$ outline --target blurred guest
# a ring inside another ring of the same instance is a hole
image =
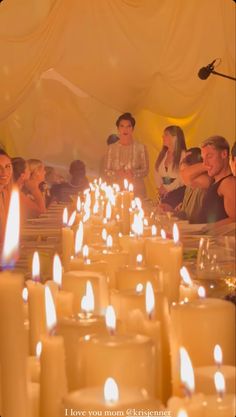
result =
[[[236,142],[234,142],[234,145],[232,147],[231,152],[230,165],[233,175],[236,176]]]
[[[105,169],[106,157],[106,153],[102,158],[100,162],[99,174],[105,181],[109,182],[110,178],[105,174]],[[119,140],[119,137],[115,134],[110,134],[107,139],[106,141],[107,145],[108,146],[115,143]]]
[[[1,250],[5,233],[5,229],[9,204],[11,190],[12,182],[12,167],[11,160],[8,154],[2,149],[0,149],[0,252]]]
[[[13,173],[13,177],[14,181],[17,185],[20,190],[20,199],[23,218],[24,219],[37,217],[41,214],[45,212],[45,204],[43,195],[39,188],[39,184],[37,178],[35,181],[34,176],[30,179],[30,172],[28,164],[22,157],[16,157],[12,159]]]
[[[119,140],[108,147],[105,166],[105,174],[109,177],[111,181],[119,184],[122,188],[123,186],[125,178],[134,185],[134,192],[136,196],[142,197],[146,197],[146,191],[144,181],[144,177],[148,175],[149,165],[148,154],[145,145],[134,140],[133,135],[135,124],[135,120],[131,113],[124,113],[117,119],[116,124],[118,131]]]
[[[69,172],[71,176],[70,182],[63,182],[59,184],[54,184],[51,189],[51,198],[59,202],[71,202],[72,200],[71,196],[72,196],[84,191],[85,189],[89,188],[89,184],[88,180],[86,176],[86,168],[84,162],[80,160],[74,160],[70,165]]]
[[[180,218],[189,220],[190,223],[198,223],[200,214],[202,209],[203,200],[207,189],[212,181],[206,172],[204,172],[199,175],[195,177],[192,181],[185,183],[186,187],[184,195],[183,202],[176,208],[175,215]],[[191,167],[203,161],[201,155],[201,149],[197,147],[194,147],[187,150],[186,154],[180,165],[180,174],[182,177],[182,172],[185,172],[185,178],[186,176],[186,171]]]
[[[157,158],[155,165],[155,169],[154,176],[163,209],[173,209],[182,202],[185,190],[185,186],[180,175],[179,169],[181,159],[185,156],[186,146],[183,130],[178,126],[167,126],[163,133],[163,146]]]

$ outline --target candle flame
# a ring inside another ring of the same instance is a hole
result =
[[[63,211],[62,222],[63,220],[63,225],[67,225],[68,223],[68,210],[66,206]]]
[[[80,220],[79,226],[76,232],[75,241],[75,253],[77,256],[79,252],[80,253],[82,249],[83,241],[83,224]]]
[[[22,297],[24,302],[26,303],[28,300],[28,289],[25,287],[22,291]]]
[[[148,219],[144,218],[143,222],[144,226],[148,226]]]
[[[129,192],[133,192],[134,191],[134,187],[132,183],[130,183],[128,189]]]
[[[33,255],[32,266],[32,279],[35,281],[39,281],[40,279],[40,265],[39,254],[36,250]]]
[[[98,200],[96,200],[93,208],[93,214],[97,214],[99,210],[99,204]]]
[[[104,396],[105,402],[114,403],[116,403],[119,399],[119,390],[117,384],[113,378],[110,377],[106,379],[104,386]]]
[[[85,213],[83,217],[83,223],[87,222],[89,220],[90,216],[90,208],[86,207],[88,208],[85,207]]]
[[[222,364],[223,360],[223,355],[222,350],[220,346],[220,345],[216,344],[218,345],[215,345],[214,350],[214,358],[215,362],[218,366]]]
[[[155,298],[154,294],[153,287],[150,281],[149,280],[146,284],[145,300],[146,310],[146,311],[149,316],[153,313],[155,306]]]
[[[188,417],[188,413],[183,409],[180,409],[178,412],[177,417]]]
[[[18,255],[19,238],[20,230],[20,210],[19,193],[17,189],[13,188],[10,199],[8,214],[7,218],[6,229],[3,247],[2,258],[2,263],[5,268],[9,267],[13,267]]]
[[[179,231],[178,227],[176,223],[174,223],[173,228],[173,237],[174,243],[175,243],[177,244],[179,240]]]
[[[129,184],[127,179],[124,179],[124,189],[127,190],[128,188],[128,186]]]
[[[160,233],[163,240],[167,239],[166,238],[166,233],[164,229],[161,229]]]
[[[132,231],[138,236],[141,236],[143,233],[143,223],[142,219],[139,215],[135,214],[134,216],[134,220],[131,229],[132,227]]]
[[[194,374],[192,364],[190,358],[186,349],[182,347],[180,347],[180,378],[182,383],[183,383],[189,393],[190,391],[191,395],[194,392],[195,386]]]
[[[73,212],[70,217],[68,222],[68,226],[71,227],[72,227],[75,221],[76,217],[76,211],[73,211]]]
[[[136,286],[136,293],[138,293],[138,294],[142,292],[143,290],[143,284],[142,283],[138,283]]]
[[[58,254],[55,254],[53,260],[53,280],[60,288],[62,284],[62,266],[60,258]]]
[[[94,299],[94,294],[92,285],[90,281],[87,281],[86,284],[86,292],[81,301],[81,307],[82,311],[87,312],[85,313],[90,313],[94,311],[95,302]]]
[[[116,316],[115,311],[113,307],[114,306],[109,305],[106,309],[105,320],[107,329],[113,332],[116,328]]]
[[[141,264],[143,260],[143,258],[142,254],[138,254],[136,258],[136,262],[139,264]]]
[[[77,212],[80,212],[81,210],[81,205],[82,207],[81,200],[80,195],[79,197],[78,195],[76,206]]]
[[[142,203],[140,199],[141,198],[135,197],[135,203],[138,210],[142,210]]]
[[[83,251],[83,258],[86,258],[84,259],[88,258],[89,253],[89,249],[88,245],[84,245],[83,248],[82,253]]]
[[[214,380],[215,386],[217,393],[221,395],[225,393],[225,379],[223,373],[219,371],[216,371],[214,375]]]
[[[108,235],[107,237],[106,244],[107,248],[112,248],[113,244],[113,240],[111,235]]]
[[[180,274],[183,280],[185,285],[192,287],[193,286],[193,282],[190,277],[189,273],[186,267],[184,265],[180,270]]]
[[[39,358],[40,358],[42,351],[42,343],[40,340],[36,345],[36,357]]]
[[[56,311],[52,295],[50,288],[47,285],[45,288],[45,298],[46,316],[46,322],[47,328],[49,332],[55,327],[57,322]]]
[[[106,206],[106,214],[105,216],[107,220],[110,220],[111,218],[112,209],[111,208],[111,204],[108,200],[108,202]]]
[[[154,225],[152,225],[151,228],[151,232],[152,236],[156,236],[157,234],[157,227]]]
[[[107,231],[104,227],[102,230],[102,238],[105,242],[107,239]]]
[[[86,195],[84,206],[85,210],[88,208],[90,208],[91,204],[91,196],[89,190],[87,190],[83,193]]]
[[[198,290],[198,296],[201,298],[205,298],[206,296],[206,291],[204,287],[202,286],[200,286]]]

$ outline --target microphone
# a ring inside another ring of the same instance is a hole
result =
[[[199,70],[198,75],[200,79],[204,80],[208,78],[211,73],[214,69],[214,63],[216,62],[216,58],[215,60],[213,60],[210,64],[205,67],[203,67]]]

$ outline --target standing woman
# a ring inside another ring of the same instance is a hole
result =
[[[105,174],[114,182],[118,183],[122,187],[125,178],[134,185],[134,191],[135,195],[142,198],[147,196],[144,181],[144,177],[148,175],[149,165],[148,154],[145,145],[138,142],[133,138],[133,133],[135,125],[135,120],[131,113],[124,113],[117,119],[116,124],[118,131],[119,140],[116,143],[109,145],[106,158],[105,167]]]
[[[163,135],[163,146],[157,158],[155,165],[155,173],[154,173],[156,185],[161,199],[161,202],[164,208],[175,208],[178,204],[182,202],[185,190],[185,188],[180,175],[179,168],[181,159],[184,157],[186,149],[185,137],[182,129],[178,126],[173,125],[165,128]]]

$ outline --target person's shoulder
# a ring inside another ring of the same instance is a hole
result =
[[[236,186],[236,177],[235,177],[232,175],[230,175],[223,179],[220,184],[219,189],[218,188],[220,195],[222,192],[222,194],[226,192],[235,192]]]

